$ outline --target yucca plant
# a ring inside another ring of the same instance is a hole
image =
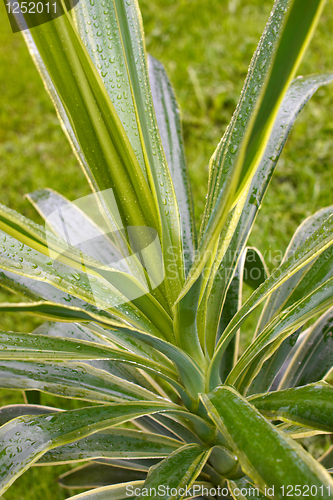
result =
[[[269,275],[260,251],[246,246],[249,234],[291,128],[302,107],[319,87],[333,81],[333,74],[294,78],[324,6],[324,0],[276,0],[250,67],[236,111],[210,162],[207,201],[198,238],[195,233],[190,189],[182,141],[179,112],[170,82],[161,64],[146,54],[137,0],[81,0],[75,8],[50,21],[46,14],[21,13],[16,19],[57,111],[64,130],[90,183],[92,195],[72,203],[49,188],[26,195],[46,222],[45,228],[1,205],[0,209],[0,285],[26,298],[25,302],[0,304],[1,310],[29,313],[48,320],[32,333],[0,332],[0,387],[25,390],[30,404],[3,407],[0,412],[0,472],[2,493],[30,466],[84,462],[59,478],[65,488],[94,489],[70,498],[91,500],[137,498],[176,499],[185,497],[226,498],[275,498],[307,496],[326,499],[333,495],[333,482],[329,473],[333,463],[331,450],[317,461],[300,443],[300,438],[333,432],[333,388],[325,380],[332,366],[333,282],[333,206],[322,209],[306,220],[294,234],[281,265]],[[86,401],[88,406],[70,411],[39,405],[35,390]],[[245,319],[265,302],[251,345],[242,354],[239,348],[240,328]],[[242,304],[243,281],[253,289],[252,295]]]

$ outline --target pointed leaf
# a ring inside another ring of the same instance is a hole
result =
[[[79,360],[90,359],[112,359],[126,364],[130,364],[156,374],[167,380],[177,388],[182,389],[177,379],[175,372],[161,365],[131,353],[94,343],[81,340],[71,340],[63,338],[24,333],[4,332],[0,332],[0,359],[24,360],[33,359],[39,359],[45,361]]]
[[[253,179],[238,222],[230,231],[230,225],[226,236],[227,248],[223,247],[223,232],[220,238],[219,250],[215,258],[215,263],[206,286],[205,294],[208,298],[207,309],[207,316],[210,322],[208,332],[216,330],[221,312],[221,305],[217,306],[215,302],[219,296],[219,304],[223,304],[232,275],[241,253],[245,246],[263,199],[266,193],[278,160],[294,123],[300,111],[314,93],[320,86],[332,83],[333,75],[317,75],[306,77],[299,77],[293,81],[282,103],[269,141],[264,155]],[[284,298],[287,284],[274,294],[264,312],[271,315],[261,321],[263,327],[272,316],[275,310],[273,306],[273,296],[279,295]],[[306,229],[304,224],[304,235],[309,236],[316,228],[309,223]],[[324,220],[323,216],[324,212],[329,216],[332,210],[326,212],[320,211],[321,216],[318,220],[318,226]],[[297,277],[297,274],[290,282],[292,290],[292,284]],[[298,245],[302,242],[297,237]],[[228,239],[232,238],[229,244]],[[316,218],[316,214],[311,217]]]
[[[166,278],[165,283],[169,300],[172,305],[179,294],[184,277],[180,221],[179,221],[177,201],[159,133],[150,90],[146,60],[141,17],[137,3],[133,2],[129,3],[122,0],[116,0],[108,5],[108,11],[105,15],[105,8],[97,3],[92,4],[87,0],[83,0],[74,12],[75,19],[81,36],[90,48],[95,65],[99,59],[107,58],[111,61],[117,60],[117,65],[112,64],[108,69],[108,77],[115,80],[121,76],[131,98],[135,116],[135,131],[139,136],[148,179],[158,213],[162,231],[162,247],[165,262],[171,261],[169,251],[173,249],[172,272],[166,267]],[[96,54],[94,38],[98,34],[101,41],[102,55]],[[108,32],[112,28],[115,38],[115,43],[110,44]],[[92,23],[92,18],[98,22]],[[126,120],[130,120],[130,115]],[[109,92],[111,94],[112,86]]]
[[[323,382],[319,382],[302,387],[295,388],[253,396],[248,399],[264,416],[270,419],[283,421],[329,432],[333,432],[333,387]]]
[[[258,486],[254,485],[252,481],[246,476],[244,478],[232,480],[228,480],[228,485],[231,492],[233,496],[236,500],[264,500],[268,498],[260,492]]]
[[[254,75],[251,67],[249,78],[246,84],[259,96],[256,102],[243,138],[233,167],[227,166],[228,173],[223,184],[224,189],[220,188],[212,213],[209,218],[199,246],[198,256],[192,268],[187,283],[182,292],[183,295],[191,285],[191,279],[203,270],[208,257],[208,253],[215,248],[221,231],[227,219],[230,209],[247,193],[254,175],[259,166],[269,140],[279,108],[296,72],[305,51],[312,36],[324,6],[325,0],[311,0],[304,12],[302,0],[287,2],[281,0],[276,3],[266,31],[259,45],[260,47],[254,58],[254,67],[260,56],[261,42],[266,48],[273,49],[266,55],[272,63],[264,78],[261,78],[260,63],[257,69],[261,82],[250,80]],[[236,152],[234,144],[229,142],[230,150]],[[227,137],[230,134],[234,125],[227,130]],[[235,121],[238,116],[236,112]],[[266,59],[264,65],[268,63]]]
[[[72,463],[77,461],[95,459],[110,459],[159,458],[163,458],[171,453],[176,449],[180,447],[183,443],[158,434],[149,433],[127,429],[115,428],[96,433],[90,436],[71,443],[60,446],[49,451],[42,456],[37,464],[40,465],[45,465],[67,463]]]
[[[71,143],[92,186],[97,191],[113,188],[124,225],[139,225],[157,228],[157,215],[153,199],[147,182],[116,111],[72,21],[70,14],[66,13],[62,16],[24,32],[25,40],[55,104]],[[29,26],[31,21],[28,14],[23,14],[25,23]]]
[[[32,249],[28,246],[0,231],[0,267],[5,270],[19,274],[29,278],[47,282],[57,288],[95,306],[99,306],[127,320],[136,317],[135,323],[141,316],[142,324],[150,322],[142,311],[130,301],[137,297],[141,307],[147,314],[152,314],[158,323],[162,321],[161,328],[167,336],[173,337],[171,319],[155,299],[146,295],[146,291],[139,282],[129,275],[115,270],[111,272],[113,285],[104,278],[90,275],[52,259]],[[121,289],[127,296],[117,289]],[[95,278],[93,282],[90,277]],[[148,306],[147,310],[144,304]]]
[[[203,373],[193,360],[184,352],[173,345],[144,332],[132,329],[127,329],[128,333],[135,338],[142,340],[152,347],[160,351],[168,357],[176,366],[185,385],[192,395],[195,400],[199,390],[204,387],[204,380]],[[0,310],[7,311],[19,311],[33,313],[48,319],[68,322],[69,321],[79,322],[86,321],[96,321],[106,327],[111,326],[123,326],[101,313],[97,314],[81,310],[79,308],[62,306],[46,302],[39,302],[35,303],[8,303],[0,304]],[[181,388],[178,384],[177,390]]]

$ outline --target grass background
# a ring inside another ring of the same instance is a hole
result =
[[[199,224],[205,201],[209,159],[222,135],[235,108],[250,60],[274,1],[267,0],[140,0],[144,23],[148,50],[164,64],[173,84],[181,107],[186,150],[194,194],[196,219]],[[0,12],[0,202],[38,221],[33,209],[24,198],[24,194],[43,187],[51,187],[73,200],[89,193],[85,178],[58,123],[54,109],[20,35],[9,32],[5,13],[1,2]],[[270,266],[275,266],[277,258],[285,249],[294,231],[303,219],[322,207],[332,204],[333,110],[332,86],[318,91],[300,115],[280,160],[269,191],[258,218],[249,242],[264,252]],[[33,468],[15,483],[5,495],[6,500],[58,500],[70,496],[56,484],[56,476],[69,468],[64,466],[57,468]],[[333,72],[333,2],[329,0],[314,38],[298,74]],[[0,314],[0,328],[29,332],[39,323],[36,319],[12,314]],[[0,405],[24,401],[20,392],[0,391]],[[56,404],[55,398],[43,394],[43,404]],[[0,291],[0,300],[11,300],[15,299]],[[72,403],[61,400],[60,404],[69,408]]]

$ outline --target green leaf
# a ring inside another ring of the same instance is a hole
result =
[[[148,344],[150,337],[147,338],[143,331],[141,335],[133,333],[133,329],[123,327],[115,329],[107,328],[103,328],[95,323],[91,323],[86,326],[86,330],[89,332],[90,336],[95,336],[100,339],[104,339],[105,342],[114,344],[119,347],[123,348],[134,353],[165,365],[170,368],[174,368],[171,361],[167,356],[162,354],[159,348],[160,344],[157,342],[152,341],[149,346]],[[173,347],[170,347],[168,352],[173,351]],[[161,344],[165,347],[169,344]]]
[[[213,287],[207,286],[201,300],[198,312],[200,329],[200,337],[205,344],[206,348],[206,352],[210,358],[213,356],[216,342],[221,336],[226,327],[235,315],[241,306],[242,302],[242,297],[243,281],[245,281],[256,289],[265,279],[268,273],[263,258],[258,250],[252,247],[244,249],[243,253],[238,261],[236,269],[233,269],[233,262],[229,262],[224,269],[221,268],[211,283]],[[238,342],[237,338],[240,332],[238,332],[229,346],[224,356],[228,366],[224,368],[221,367],[221,376],[225,377],[229,372],[237,358]],[[222,291],[223,286],[228,280],[228,289]],[[228,258],[234,255],[230,253]]]
[[[0,332],[0,359],[25,360],[32,359],[34,360],[39,359],[45,361],[80,360],[91,359],[106,359],[115,360],[121,363],[129,364],[155,374],[165,379],[186,397],[186,393],[182,386],[178,383],[178,378],[175,372],[162,365],[131,353],[86,341],[45,336],[25,333]]]
[[[46,465],[66,463],[71,463],[83,460],[98,459],[119,459],[164,458],[184,444],[174,439],[157,434],[128,429],[116,428],[111,428],[100,432],[98,432],[77,441],[60,446],[46,452],[39,460],[36,465]],[[30,409],[26,410],[27,414],[32,411]],[[46,413],[43,409],[39,413]]]
[[[46,282],[40,281],[7,271],[0,271],[0,285],[10,291],[33,301],[39,301],[42,299],[56,303],[66,305],[69,303],[74,306],[79,308],[86,309],[99,313],[101,311],[92,305],[70,294],[64,292]],[[113,315],[104,312],[104,314],[111,319]],[[121,325],[120,319],[117,321],[114,319],[115,324]]]
[[[117,377],[142,386],[151,391],[159,394],[165,397],[165,393],[161,391],[156,381],[153,386],[147,379],[148,375],[129,365],[125,366],[114,361],[106,360],[86,360],[85,363],[93,367],[104,371]],[[55,337],[64,337],[84,340],[110,346],[110,343],[103,335],[99,335],[95,333],[90,329],[85,328],[80,325],[72,323],[53,323],[47,322],[42,325],[33,331],[34,334],[40,334]],[[172,363],[167,364],[163,358],[163,362],[170,368],[172,368]],[[136,354],[144,355],[144,348]],[[162,356],[158,356],[156,360],[160,363]],[[135,349],[128,349],[135,354]],[[154,357],[144,356],[154,360]],[[96,329],[99,328],[95,324]],[[111,344],[114,348],[114,343]]]
[[[146,282],[148,291],[148,282],[158,284],[162,280],[161,255],[155,267],[148,265],[155,245],[155,253],[161,254],[157,235],[148,228],[129,228],[130,236],[128,244],[124,238],[125,232],[120,226],[117,231],[113,231],[109,228],[102,211],[103,202],[102,193],[87,196],[71,202],[52,190],[44,189],[26,195],[45,221],[47,226],[60,238],[63,254],[56,256],[58,260],[68,263],[64,258],[68,253],[70,258],[79,262],[78,270],[82,271],[82,263],[84,263],[84,269],[90,268],[100,273],[107,279],[109,267],[130,274],[143,284]],[[57,240],[48,233],[46,240],[42,228],[39,227],[38,236],[48,247],[48,254],[52,245],[56,247]],[[151,293],[165,309],[169,310],[168,306],[157,286],[152,285]],[[138,257],[138,251],[144,251],[144,264],[149,271],[149,275]],[[22,222],[31,227],[32,223],[26,219]],[[148,243],[155,235],[155,242]],[[32,233],[36,232],[35,225]],[[24,226],[19,219],[20,224]],[[128,280],[127,276],[124,281]]]
[[[286,338],[296,331],[310,319],[319,313],[321,313],[333,305],[333,277],[301,300],[281,313],[269,323],[261,333],[250,345],[239,360],[230,374],[227,379],[227,384],[233,385],[244,394],[245,394],[249,385],[254,377],[259,371],[263,364],[276,350]]]
[[[147,473],[150,467],[158,463],[161,460],[158,458],[151,458],[125,459],[98,458],[92,461],[96,463],[108,465],[122,469],[143,471]]]
[[[278,160],[294,123],[300,111],[317,89],[321,86],[332,82],[333,75],[317,75],[308,77],[299,77],[292,82],[282,103],[263,157],[253,179],[237,225],[229,226],[226,236],[221,235],[219,246],[202,301],[201,308],[206,307],[206,315],[210,323],[207,332],[214,332],[217,328],[228,287],[239,258],[245,246],[263,199],[266,193]],[[247,275],[251,276],[250,271],[243,276],[247,283]],[[271,307],[267,307],[266,312],[271,311]],[[256,287],[257,283],[251,283]],[[228,239],[232,238],[229,244]],[[260,261],[258,268],[261,268]]]
[[[258,325],[256,333],[260,332],[272,317],[276,316],[281,310],[287,308],[308,294],[313,290],[332,276],[332,248],[331,246],[318,257],[310,264],[294,275],[272,294],[267,300]],[[248,393],[251,394],[258,392],[266,392],[274,381],[274,387],[276,388],[282,375],[282,366],[284,370],[293,355],[295,343],[302,328],[295,332],[290,338],[285,340],[269,360],[266,361],[261,371],[251,385]],[[295,233],[287,249],[284,260],[292,255],[296,249],[332,212],[333,207],[328,207],[319,211],[315,214],[304,221],[299,227]],[[313,382],[315,379],[311,379],[299,385],[304,385],[308,382]],[[324,374],[316,379],[316,380],[323,378]]]
[[[279,386],[282,389],[289,387],[300,386],[323,379],[331,370],[333,365],[333,342],[332,333],[333,319],[332,308],[314,324],[304,336],[302,341],[293,356],[286,370]]]
[[[120,345],[138,354],[160,362],[163,358],[163,364],[172,367],[165,356],[160,355],[157,351],[151,348],[146,344],[132,338],[127,343],[128,335],[118,329],[116,336],[112,335],[112,331],[108,330],[108,335],[105,334],[105,330],[100,328],[94,323],[94,331],[99,330],[99,335],[86,328],[70,323],[53,323],[48,322],[33,332],[53,336],[75,338],[102,343],[110,344],[103,339],[103,335],[111,338],[116,345]],[[46,283],[40,282],[11,273],[4,272],[0,274],[0,283],[8,289],[14,291],[34,300],[40,300],[40,293],[44,299],[48,299],[65,304],[70,303],[79,307],[91,310],[101,314],[101,311],[75,297],[65,294],[56,288]],[[75,321],[72,314],[76,314],[76,320],[81,321],[85,321],[89,320],[89,316],[82,311],[78,312],[79,310],[74,311],[59,307],[55,304],[48,306],[43,302],[38,305],[30,305],[25,304],[27,311],[36,311],[38,316],[38,309],[41,316],[45,316],[58,321],[64,321],[65,316],[71,314],[67,319]],[[139,378],[142,384],[142,375],[134,368],[116,367],[113,361],[103,360],[105,361],[91,361],[88,363],[133,382],[137,382]],[[113,327],[121,327],[122,323],[113,319],[110,314],[103,312],[104,317]],[[19,311],[25,307],[19,304],[18,308],[14,308],[15,311]],[[6,304],[0,304],[1,310],[6,310]],[[129,371],[134,372],[136,370],[135,377],[129,375]],[[54,311],[52,315],[50,308]],[[11,309],[12,305],[7,305]]]
[[[47,322],[42,325],[33,331],[34,334],[40,334],[50,336],[80,339],[110,346],[110,340],[112,346],[116,345],[118,347],[125,348],[126,350],[162,364],[167,367],[173,369],[172,363],[164,356],[154,349],[139,340],[135,339],[126,333],[126,329],[113,331],[104,329],[95,324],[88,324],[89,329],[77,324],[71,323],[53,323]],[[85,362],[94,367],[126,380],[142,386],[151,391],[156,392],[165,398],[165,393],[156,381],[152,381],[148,375],[130,365],[125,366],[114,361],[106,360],[86,360]]]
[[[254,247],[246,247],[246,255],[244,265],[244,274],[243,279],[245,283],[255,290],[268,278],[269,274],[264,258],[258,249]]]
[[[132,330],[122,329],[114,330],[104,329],[93,323],[89,324],[87,328],[77,324],[71,323],[53,323],[47,322],[34,330],[33,334],[40,334],[55,337],[62,337],[80,339],[105,345],[110,346],[110,345],[124,348],[128,351],[156,362],[162,364],[170,369],[174,369],[173,365],[168,358],[146,344],[139,339],[134,338],[127,332]],[[106,360],[90,360],[85,362],[94,367],[105,371],[111,374],[144,387],[151,391],[156,392],[165,398],[166,395],[157,382],[152,380],[147,374],[130,365],[125,366],[114,361]]]
[[[155,415],[152,417],[143,417],[135,422],[137,426],[139,424],[143,430],[168,436],[174,439],[179,439],[186,443],[196,443],[202,445],[202,440],[198,436],[190,422],[178,417],[174,415],[170,416],[162,415]]]
[[[104,324],[108,329],[107,331],[95,324],[89,323],[89,329],[70,323],[53,323],[47,322],[32,333],[51,336],[81,339],[109,345],[111,343],[106,338],[111,339],[112,344],[115,344],[149,359],[154,360],[172,369],[172,363],[155,349],[151,348],[145,343],[135,339],[125,332],[132,331],[127,329],[122,329],[122,323],[115,320],[107,313],[97,310],[98,315],[91,316],[78,308],[63,307],[56,304],[46,302],[19,304],[7,303],[0,304],[0,308],[4,311],[24,311],[42,317],[59,321],[73,321],[86,322],[91,320],[96,321],[102,321],[101,315],[104,319]],[[114,361],[102,360],[88,361],[93,366],[97,367],[133,382],[142,384],[150,390],[152,385],[148,384],[146,379],[133,367],[116,366]],[[155,390],[159,388],[158,384],[154,383]],[[118,327],[118,330],[110,330],[111,326],[113,328]],[[77,302],[82,303],[77,298]]]
[[[102,404],[103,403],[115,401],[121,402],[125,400],[148,400],[153,401],[159,399],[154,393],[114,375],[82,363],[75,363],[58,362],[46,363],[30,361],[26,362],[16,361],[0,361],[0,388],[27,390],[36,390],[53,394],[64,397],[75,398],[91,401]]]
[[[259,372],[252,381],[247,391],[247,396],[260,393],[267,392],[270,390],[275,390],[279,384],[285,370],[288,364],[293,357],[293,353],[296,347],[304,333],[302,333],[303,327],[299,327],[296,331],[286,338],[270,357],[263,364]]]
[[[19,417],[0,427],[0,445],[2,449],[0,479],[0,490],[1,494],[26,470],[38,460],[45,452],[54,448],[88,436],[96,432],[140,416],[157,412],[171,410],[176,407],[171,404],[161,403],[138,403],[126,402],[126,404],[113,404],[105,406],[99,406],[57,413],[46,416],[25,416]]]
[[[193,259],[196,243],[192,195],[186,163],[183,141],[181,128],[180,113],[172,86],[162,64],[149,54],[148,60],[149,78],[156,117],[159,130],[168,165],[170,170],[180,214],[181,226],[185,267],[187,273]]]
[[[61,219],[56,217],[48,218],[51,214],[70,204],[70,217],[66,217],[66,228],[71,236],[71,240],[75,241],[84,233],[87,241],[84,244],[85,253],[104,264],[112,261],[112,267],[124,271],[124,260],[119,267],[118,261],[122,259],[122,255],[115,245],[97,225],[89,218],[87,214],[80,210],[76,204],[71,202],[63,196],[51,189],[41,189],[25,195],[27,199],[31,202],[43,219],[47,221],[48,227],[51,227],[52,231],[59,235],[63,234],[63,225],[60,225]],[[127,266],[127,273],[129,271]]]
[[[215,471],[223,477],[233,477],[238,471],[238,460],[236,456],[228,449],[222,446],[214,446],[211,450],[210,454],[209,459],[210,464],[214,467]]]
[[[210,451],[198,445],[192,444],[183,446],[150,470],[147,478],[142,488],[141,494],[137,498],[162,500],[173,499],[177,500],[182,498],[185,494],[186,487],[190,488],[202,469],[209,456]],[[179,493],[175,495],[167,491],[167,485],[171,491],[174,487]],[[165,486],[165,491],[157,491],[160,485]]]
[[[39,415],[58,412],[62,410],[57,408],[40,405],[24,404],[20,405],[19,403],[14,405],[8,405],[0,408],[0,426],[1,426],[13,419],[21,416],[28,415]]]
[[[323,493],[322,498],[330,498],[328,488],[333,486],[332,479],[323,467],[297,443],[285,435],[261,416],[257,409],[238,394],[232,387],[220,386],[208,395],[202,394],[202,400],[206,407],[209,414],[215,423],[228,439],[230,445],[237,456],[245,473],[265,492],[265,487],[274,488],[274,495],[268,495],[279,500],[284,498],[283,489],[287,485],[298,486],[302,489],[304,485],[322,487]]]
[[[325,4],[324,0],[308,0],[305,10],[303,0],[294,0],[290,6],[276,50],[272,66],[269,71],[269,78],[267,83],[264,87],[263,92],[254,122],[250,125],[251,134],[245,142],[247,151],[243,151],[243,159],[240,153],[237,162],[243,165],[240,178],[238,192],[244,187],[247,181],[258,166],[267,144],[276,119],[279,107],[295,74],[314,32]],[[274,26],[271,31],[275,31]]]
[[[199,367],[187,353],[175,346],[161,339],[152,336],[144,332],[132,329],[131,330],[127,329],[128,335],[137,339],[141,340],[166,356],[172,361],[177,368],[184,384],[194,399],[197,399],[197,395],[204,386],[204,377],[203,373]]]
[[[174,316],[174,332],[177,344],[196,361],[203,371],[206,367],[206,360],[200,343],[197,319],[197,311],[199,299],[201,281],[200,276],[188,293],[177,302],[173,308]]]
[[[282,31],[288,6],[290,6],[290,2],[286,1],[275,1],[271,14],[255,52],[250,65],[248,72],[236,110],[226,131],[215,151],[210,161],[208,194],[206,203],[204,216],[201,229],[201,236],[206,227],[217,200],[219,193],[227,190],[227,186],[228,172],[231,166],[235,165],[236,158],[235,154],[241,145],[247,130],[250,124],[250,120],[258,104],[260,97],[260,85],[256,82],[263,82],[268,75],[276,44]]]
[[[221,231],[227,220],[228,214],[231,208],[246,195],[254,175],[259,166],[269,140],[279,108],[295,74],[313,33],[325,3],[325,0],[309,0],[306,11],[301,0],[290,2],[280,0],[276,3],[265,34],[259,45],[259,49],[254,58],[246,86],[251,86],[251,91],[259,95],[239,148],[235,163],[232,167],[226,166],[228,172],[219,193],[201,239],[197,258],[193,266],[182,295],[186,293],[191,284],[192,277],[202,271],[211,251],[215,248]],[[262,75],[260,70],[261,60],[256,69],[255,64],[264,53],[260,53],[261,45],[275,48],[265,55],[269,59],[264,61],[264,65],[272,61],[271,65],[266,74]],[[251,82],[252,72],[255,68],[260,75],[262,84],[256,80]],[[237,145],[228,141],[231,153]],[[227,131],[228,139],[235,124]],[[238,117],[236,111],[235,122]]]
[[[186,387],[196,401],[197,399],[197,394],[204,385],[204,379],[203,374],[200,369],[192,359],[184,352],[175,346],[164,341],[146,333],[132,329],[127,328],[128,333],[135,338],[142,340],[152,347],[158,350],[167,356],[175,364]],[[68,322],[69,321],[79,322],[86,321],[96,321],[106,327],[110,327],[119,326],[119,322],[114,321],[101,312],[98,314],[81,310],[75,307],[63,306],[46,302],[39,302],[35,303],[6,303],[0,304],[0,310],[9,312],[14,311],[28,312],[49,319]],[[181,389],[178,383],[177,390]]]
[[[294,439],[301,439],[318,435],[329,434],[328,432],[321,430],[305,427],[307,426],[287,423],[282,423],[275,426],[280,430],[287,434],[290,437]]]
[[[61,475],[58,480],[60,485],[65,488],[73,489],[74,488],[96,488],[114,484],[123,483],[129,481],[145,480],[147,474],[141,471],[128,469],[124,469],[119,467],[115,467],[98,463],[93,463],[89,464],[86,464]]]
[[[284,261],[260,287],[256,289],[249,299],[243,305],[223,333],[218,344],[208,372],[208,385],[211,390],[219,384],[219,377],[218,373],[220,361],[228,344],[236,333],[241,324],[250,313],[264,300],[281,285],[297,272],[328,248],[332,244],[333,230],[333,217],[331,216],[298,247],[294,254]]]
[[[319,382],[302,387],[294,388],[253,396],[248,399],[266,418],[303,425],[307,427],[322,430],[328,432],[333,432],[333,387],[324,382]]]
[[[144,275],[144,269],[140,263],[137,271],[141,272],[141,276],[137,278],[125,272],[121,272],[93,259],[76,248],[69,245],[64,241],[49,232],[45,232],[43,228],[24,218],[15,212],[4,207],[0,208],[0,214],[5,223],[0,222],[0,226],[15,238],[7,235],[1,231],[1,267],[38,280],[44,280],[61,289],[66,288],[76,296],[79,289],[91,303],[101,302],[101,307],[108,308],[113,301],[113,306],[127,302],[134,301],[138,309],[148,315],[152,313],[158,322],[162,320],[164,329],[172,336],[171,318],[156,299],[149,292],[149,288]],[[101,296],[102,287],[109,288],[108,293],[109,300],[105,302]],[[31,270],[22,264],[23,259],[25,263],[31,264]],[[9,245],[11,247],[10,254],[6,253]],[[40,273],[41,269],[44,270],[44,276]]]
[[[182,250],[181,232],[177,202],[171,178],[162,145],[155,116],[152,98],[150,90],[146,60],[141,17],[138,6],[135,2],[127,3],[123,0],[116,0],[108,5],[108,13],[104,14],[105,8],[96,3],[92,6],[87,0],[83,0],[74,12],[75,17],[80,34],[90,48],[91,52],[95,51],[94,46],[97,32],[101,36],[99,46],[102,50],[102,56],[95,53],[91,56],[96,64],[98,59],[109,58],[117,60],[118,70],[113,63],[108,71],[109,78],[116,79],[122,76],[125,84],[125,93],[129,89],[128,95],[131,96],[136,120],[135,131],[139,134],[145,166],[149,183],[158,212],[162,231],[162,247],[165,262],[172,265],[171,273],[166,265],[166,277],[165,284],[170,304],[174,303],[180,291],[184,277]],[[115,40],[114,44],[109,43],[108,29],[113,29]],[[133,125],[129,115],[126,119]],[[98,23],[90,23],[93,18]],[[172,256],[168,255],[171,248]]]
[[[138,225],[158,228],[156,207],[146,179],[116,111],[94,66],[72,22],[70,14],[65,14],[49,22],[36,26],[25,35],[26,42],[55,104],[71,143],[92,186],[97,191],[113,188],[124,225]],[[23,16],[29,27],[29,13]]]
[[[63,304],[58,304],[46,301],[38,301],[40,302],[0,303],[0,310],[8,312],[24,312],[44,318],[59,321],[69,322],[71,321],[75,322],[96,321],[106,325],[107,326],[122,327],[123,323],[114,319],[113,316],[104,311],[91,307],[85,308],[86,303],[84,303],[82,308],[75,306],[70,306]]]

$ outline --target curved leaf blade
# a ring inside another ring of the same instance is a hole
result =
[[[309,267],[301,270],[292,276],[275,291],[270,296],[266,303],[259,322],[257,333],[261,331],[265,326],[284,305],[288,302],[294,291],[298,286],[302,279],[309,269],[310,265]],[[314,231],[318,229],[333,212],[333,205],[322,209],[304,220],[296,230],[287,248],[282,262],[294,255],[296,251],[311,235]],[[312,265],[317,261],[313,260]],[[330,248],[326,251],[330,252]]]
[[[332,432],[333,428],[333,387],[323,382],[320,382],[302,387],[294,388],[253,396],[248,399],[266,418],[288,422],[302,425],[327,432]]]
[[[189,176],[187,170],[184,148],[181,129],[180,113],[174,92],[163,65],[149,54],[148,61],[149,78],[156,118],[166,158],[170,171],[174,187],[180,214],[181,226],[185,267],[187,273],[192,263],[196,242],[192,195],[190,185]]]
[[[2,451],[0,477],[0,492],[2,493],[28,468],[32,465],[47,451],[61,445],[75,441],[78,437],[83,438],[93,433],[138,417],[142,415],[163,411],[172,410],[174,406],[163,403],[134,403],[128,402],[124,404],[114,404],[106,406],[99,406],[57,413],[46,416],[25,416],[19,417],[0,427],[0,444]]]
[[[74,241],[84,232],[87,237],[87,242],[85,245],[85,253],[97,260],[103,263],[112,261],[112,266],[117,269],[129,272],[129,269],[118,268],[118,261],[122,258],[121,254],[115,245],[106,236],[88,216],[73,203],[60,194],[51,189],[41,189],[25,195],[25,196],[35,208],[44,220],[47,220],[48,226],[52,223],[52,231],[59,235],[63,234],[63,226],[58,225],[61,219],[55,217],[48,219],[51,214],[66,206],[71,202],[71,217],[66,219],[66,226]]]
[[[294,305],[284,311],[270,322],[257,338],[251,344],[239,360],[227,379],[227,383],[234,386],[243,393],[245,394],[249,385],[262,366],[265,360],[272,355],[275,350],[282,344],[283,340],[295,332],[310,319],[332,306],[333,298],[333,277]]]
[[[255,485],[253,483],[249,478],[245,476],[244,478],[232,480],[228,480],[228,485],[232,495],[236,500],[264,500],[268,498],[260,492],[259,488]]]
[[[332,244],[333,232],[333,216],[330,216],[326,221],[299,246],[293,255],[283,262],[272,274],[251,296],[243,305],[223,333],[216,348],[215,353],[210,365],[208,374],[209,388],[213,389],[220,383],[218,372],[219,364],[227,346],[246,317],[264,300],[281,285],[325,250]]]
[[[143,36],[141,16],[136,2],[127,3],[123,0],[116,0],[108,4],[108,11],[106,16],[104,7],[96,4],[92,5],[88,1],[84,0],[74,12],[80,34],[93,52],[95,31],[101,36],[103,56],[111,60],[117,57],[119,70],[112,64],[108,71],[112,79],[123,77],[126,92],[126,85],[129,90],[128,94],[131,98],[135,119],[135,131],[139,136],[149,184],[159,218],[162,236],[162,246],[165,263],[170,260],[169,249],[173,249],[173,272],[169,273],[167,264],[165,285],[170,305],[174,303],[180,291],[184,277],[181,232],[177,202],[171,177],[166,160],[156,121],[150,89]],[[111,45],[107,34],[111,25],[115,34],[116,43]],[[89,22],[93,18],[97,20],[98,30],[92,22],[89,26]],[[101,55],[92,54],[95,64]],[[112,89],[107,85],[110,94]]]

